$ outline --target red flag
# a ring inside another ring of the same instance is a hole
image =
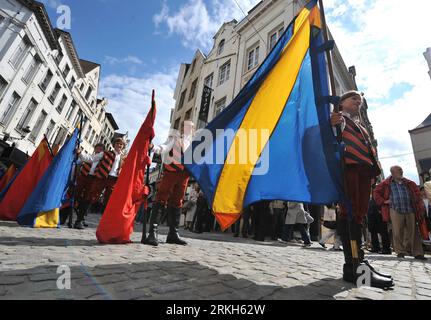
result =
[[[149,144],[154,137],[154,125],[156,114],[156,108],[153,90],[152,107],[136,138],[131,148],[112,194],[110,198],[101,220],[96,233],[97,238],[100,243],[111,244],[123,244],[130,243],[130,237],[133,232],[133,226],[136,214],[140,206],[143,202],[148,189],[145,185],[145,170],[151,163],[148,153]]]
[[[17,216],[39,181],[43,176],[46,170],[49,166],[53,158],[52,154],[49,150],[48,142],[44,138],[30,159],[10,187],[0,204],[0,220],[11,221],[16,221]]]
[[[13,163],[8,169],[0,181],[0,192],[2,192],[13,178],[17,170],[17,169]]]

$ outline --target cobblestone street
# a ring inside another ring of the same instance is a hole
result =
[[[394,256],[367,255],[368,259],[380,270],[392,274],[396,283],[394,290],[386,291],[367,288],[355,288],[341,280],[343,257],[341,252],[325,251],[316,244],[306,250],[297,245],[286,245],[275,242],[256,242],[250,239],[234,238],[231,233],[196,234],[180,231],[189,244],[185,247],[163,244],[156,248],[140,245],[140,227],[132,237],[134,244],[117,246],[99,245],[95,238],[96,216],[90,216],[90,228],[84,231],[65,229],[46,230],[18,228],[14,223],[0,223],[0,299],[172,299],[187,300],[244,299],[248,300],[319,299],[431,299],[431,264],[408,258],[401,261]],[[57,290],[57,268],[60,264],[71,267],[71,290]],[[164,241],[167,229],[163,228],[160,238]]]

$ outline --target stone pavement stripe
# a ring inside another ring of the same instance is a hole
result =
[[[110,293],[105,290],[103,286],[98,283],[97,281],[83,264],[82,263],[80,267],[82,271],[82,272],[87,275],[87,276],[90,280],[95,286],[97,288],[101,295],[103,295],[109,300],[114,300]],[[92,299],[91,297],[90,299]]]

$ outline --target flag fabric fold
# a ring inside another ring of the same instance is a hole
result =
[[[339,168],[341,168],[340,152],[330,125],[330,115],[329,106],[326,99],[329,95],[327,70],[324,51],[320,49],[324,43],[320,18],[320,11],[315,1],[310,1],[292,22],[264,62],[230,105],[206,127],[212,134],[212,139],[197,136],[191,147],[186,151],[185,158],[194,160],[186,165],[188,170],[201,186],[222,229],[226,229],[240,218],[243,208],[262,200],[280,200],[319,204],[327,204],[338,201],[342,197],[343,184]],[[249,155],[244,162],[239,161],[244,154],[240,142],[244,135],[255,150],[245,150]],[[220,161],[220,145],[222,149],[224,162]],[[226,134],[225,130],[234,131],[233,135]],[[205,149],[204,153],[195,151]]]
[[[46,139],[43,139],[36,150],[23,168],[18,173],[8,186],[6,192],[1,194],[3,197],[0,203],[0,220],[11,221],[15,221],[26,201],[31,194],[49,166],[53,158]]]
[[[131,242],[130,237],[133,232],[133,226],[137,212],[148,194],[148,190],[145,184],[145,174],[146,168],[152,163],[148,154],[149,145],[154,136],[154,124],[156,116],[156,107],[153,92],[152,107],[138,133],[128,154],[122,169],[98,227],[96,234],[98,241],[103,244],[126,244]]]
[[[74,133],[60,150],[33,191],[18,215],[17,222],[22,226],[37,228],[57,228],[59,225],[59,212],[63,202],[66,198],[66,193],[71,180],[71,173],[75,156],[75,151],[77,144],[79,130],[75,129]]]
[[[0,182],[0,194],[5,189],[12,180],[14,177],[17,171],[17,169],[13,163],[8,169],[1,179]]]

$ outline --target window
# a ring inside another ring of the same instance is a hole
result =
[[[31,62],[22,79],[24,83],[29,84],[33,79],[33,78],[37,71],[41,62],[40,63],[40,59],[36,56],[34,56]]]
[[[71,69],[70,68],[68,64],[66,64],[65,69],[64,67],[63,74],[64,78],[66,78],[70,72]]]
[[[191,119],[191,115],[192,109],[191,109],[187,111],[185,115],[185,120],[190,120]]]
[[[181,95],[180,100],[178,107],[178,110],[181,110],[184,104],[185,99],[187,90],[184,90]]]
[[[74,78],[72,75],[71,80],[69,84],[69,88],[72,89],[73,89],[74,86],[76,82],[75,76]]]
[[[55,123],[52,119],[46,130],[45,135],[47,138],[49,142],[51,137],[51,136],[54,131],[55,127]]]
[[[259,46],[256,47],[248,52],[247,67],[247,71],[248,71],[254,68],[258,65],[259,61]]]
[[[61,86],[57,83],[56,83],[55,87],[52,92],[50,96],[48,98],[53,105],[58,95],[61,88]]]
[[[174,129],[179,130],[181,118],[179,118],[175,121],[174,128]]]
[[[193,75],[194,69],[195,71],[196,60],[195,58],[192,63],[191,75],[192,73]]]
[[[213,76],[214,74],[213,73],[210,75],[206,78],[205,77],[204,84],[204,85],[210,88],[212,88],[213,82]]]
[[[277,42],[278,38],[277,33],[273,33],[270,37],[269,46],[269,50],[272,50],[275,46]]]
[[[64,94],[59,104],[56,109],[57,110],[59,114],[61,114],[67,101],[67,96],[65,95]]]
[[[27,127],[28,127],[29,123],[34,112],[37,106],[37,102],[33,99],[31,99],[20,120],[17,125],[16,129],[20,131],[21,131]]]
[[[43,92],[45,92],[52,79],[53,75],[53,73],[48,68],[47,74],[45,76],[44,80],[40,83],[39,87],[41,88]]]
[[[36,141],[42,128],[47,117],[47,113],[44,111],[42,111],[30,135],[30,139],[34,142]]]
[[[19,102],[21,98],[16,92],[14,92],[11,97],[6,107],[6,109],[2,115],[1,118],[0,122],[4,124],[8,124],[16,110],[18,106]]]
[[[83,82],[80,86],[80,91],[83,92],[84,91],[84,87],[85,85]]]
[[[88,141],[89,141],[90,144],[93,144],[93,140],[95,136],[95,132],[96,134],[95,130],[92,130],[92,133]]]
[[[270,34],[269,39],[269,51],[271,51],[275,46],[278,40],[280,39],[284,32],[284,28],[283,26],[279,28],[275,31]]]
[[[95,143],[98,143],[99,141],[99,135],[96,135],[95,139]]]
[[[72,126],[75,127],[76,127],[81,116],[81,110],[79,110],[76,115],[73,121]]]
[[[91,85],[87,90],[85,97],[86,100],[88,101],[91,95],[92,91]]]
[[[283,26],[279,29],[278,34],[279,32],[279,37],[278,38],[280,39],[284,32],[284,27]]]
[[[13,54],[11,59],[10,60],[11,65],[14,69],[18,69],[18,68],[24,59],[24,58],[26,54],[30,48],[30,41],[26,38],[24,38],[18,46]]]
[[[89,140],[88,139],[92,130],[92,126],[90,125],[88,128],[88,129],[85,136],[85,140]]]
[[[229,80],[230,72],[230,61],[220,67],[219,74],[219,85],[220,85]]]
[[[57,56],[55,60],[58,66],[60,64],[63,58],[63,55],[60,51],[59,54]]]
[[[215,103],[215,116],[216,116],[222,112],[226,106],[226,97],[225,97],[221,99]]]
[[[0,98],[1,96],[5,90],[8,84],[6,80],[1,76],[0,77]]]
[[[225,44],[225,40],[224,39],[220,41],[217,52],[217,55],[219,55],[223,53]]]
[[[189,101],[193,99],[195,95],[197,84],[198,79],[195,79],[192,84],[191,89],[189,96],[189,100],[188,98]]]
[[[73,114],[73,112],[76,106],[76,102],[73,100],[68,110],[66,115],[66,119],[70,122]]]

